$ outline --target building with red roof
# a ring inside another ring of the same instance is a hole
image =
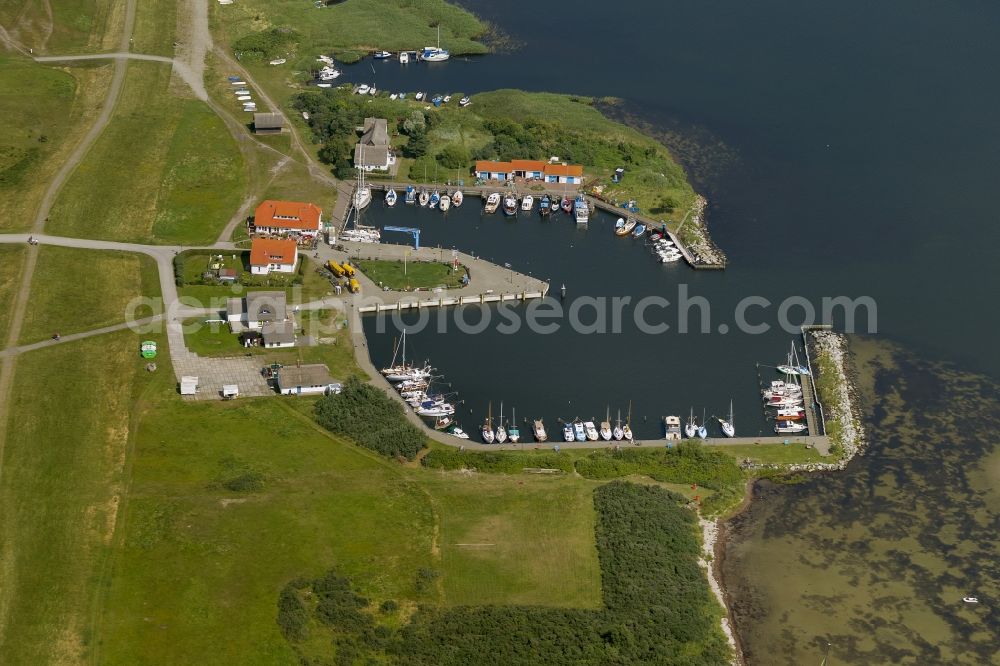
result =
[[[322,231],[322,210],[314,204],[310,203],[276,200],[264,200],[256,209],[251,228],[252,233],[315,237]]]
[[[251,273],[257,275],[266,275],[272,272],[285,273],[294,273],[297,267],[298,253],[297,241],[291,239],[283,240],[259,238],[255,238],[252,242],[250,257]]]
[[[476,162],[475,168],[476,178],[487,181],[493,180],[504,182],[517,178],[522,178],[526,180],[538,180],[554,184],[583,184],[583,167],[578,165],[571,165],[533,160],[514,160],[507,162],[481,160]]]

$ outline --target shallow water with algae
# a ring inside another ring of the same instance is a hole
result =
[[[792,487],[758,483],[747,511],[730,521],[725,560],[720,564],[748,664],[819,664],[829,648],[830,664],[1000,664],[1000,452],[997,442],[1000,423],[1000,387],[991,379],[958,370],[953,366],[922,360],[895,345],[854,338],[851,346],[871,439],[870,448],[843,472],[820,475]],[[966,596],[977,597],[978,603],[963,602]]]

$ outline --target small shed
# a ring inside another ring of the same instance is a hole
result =
[[[234,384],[227,384],[222,386],[222,399],[229,400],[237,398],[239,396],[239,392],[238,385]]]
[[[193,395],[197,394],[199,378],[196,376],[182,376],[180,383],[180,395]]]
[[[282,115],[277,113],[254,113],[254,132],[257,134],[279,134],[283,131],[284,125],[284,119]]]

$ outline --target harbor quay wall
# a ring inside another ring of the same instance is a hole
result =
[[[374,191],[386,191],[393,189],[400,193],[410,186],[417,188],[436,188],[459,187],[466,196],[478,196],[484,198],[494,192],[503,193],[507,191],[507,187],[498,183],[467,185],[424,184],[401,181],[374,180],[366,183]],[[528,186],[533,197],[548,194],[553,197],[574,196],[580,192],[578,184],[534,183]],[[715,270],[725,268],[725,263],[710,263],[699,261],[678,235],[666,229],[666,232],[679,250],[687,263],[693,268]],[[584,195],[592,209],[599,209],[615,215],[626,216],[630,213],[622,207],[589,195]],[[345,203],[342,207],[338,198],[338,206],[344,209],[343,214],[334,216],[333,223],[337,233],[343,230],[350,216]],[[632,213],[632,217],[649,228],[665,229],[665,225],[662,221]],[[353,188],[347,197],[347,201],[353,200]],[[343,193],[339,191],[338,196],[343,198]]]

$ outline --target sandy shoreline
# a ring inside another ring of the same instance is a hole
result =
[[[699,523],[702,533],[702,556],[698,563],[705,569],[709,584],[712,591],[725,613],[720,622],[722,630],[735,656],[731,662],[732,666],[741,666],[745,663],[731,622],[729,607],[725,593],[721,583],[721,577],[718,565],[718,557],[724,550],[723,541],[719,539],[722,519],[709,520],[699,516]]]

